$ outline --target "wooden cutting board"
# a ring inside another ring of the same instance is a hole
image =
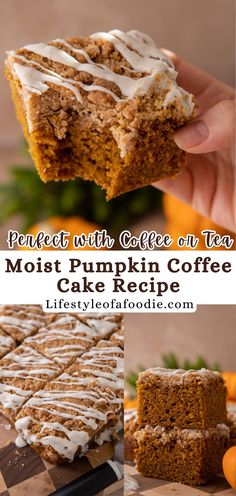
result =
[[[139,474],[134,466],[125,465],[125,475],[128,474],[138,483],[139,487],[136,491],[125,491],[125,496],[174,496],[205,496],[214,494],[218,496],[235,496],[236,492],[231,488],[223,476],[218,476],[213,480],[211,484],[197,487],[192,487],[177,483],[159,480],[157,479],[143,477]]]
[[[89,450],[87,455],[73,462],[64,465],[56,466],[52,465],[44,460],[29,447],[21,448],[17,448],[15,444],[16,431],[0,413],[0,496],[47,496],[52,492],[62,487],[87,472],[111,458],[114,451],[111,443],[106,443],[102,446]],[[123,481],[119,481],[100,493],[99,496],[123,496]]]

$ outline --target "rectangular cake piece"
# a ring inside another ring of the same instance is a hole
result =
[[[209,481],[222,470],[222,458],[228,446],[229,438],[229,429],[224,425],[219,425],[205,430],[196,430],[180,429],[176,427],[168,429],[159,426],[155,427],[147,426],[134,434],[136,440],[137,446],[135,450],[135,457],[138,471],[145,477],[152,477],[165,480],[169,480],[191,485],[202,485]]]
[[[121,313],[109,313],[95,312],[93,313],[85,312],[83,313],[77,313],[75,314],[79,319],[84,321],[85,322],[89,319],[93,319],[106,321],[116,323],[121,323],[123,319],[123,314]]]
[[[57,324],[61,328],[65,328],[72,329],[74,326],[76,321],[81,322],[87,325],[94,331],[94,335],[97,335],[97,340],[102,339],[108,339],[112,333],[119,330],[123,325],[123,315],[121,314],[84,313],[83,313],[56,313],[51,322],[49,320],[48,324],[53,323]]]
[[[82,455],[88,448],[92,441],[102,439],[101,434],[108,430],[116,428],[119,422],[122,403],[120,388],[121,372],[119,365],[118,355],[122,355],[122,350],[115,350],[110,346],[108,355],[107,348],[100,347],[100,361],[95,351],[97,369],[93,368],[92,374],[88,363],[91,359],[90,352],[84,355],[84,362],[82,356],[79,362],[83,362],[81,366],[74,364],[57,378],[49,383],[44,390],[37,393],[27,402],[19,414],[15,425],[20,437],[20,442],[24,441],[31,445],[40,455],[51,463],[62,463],[66,461],[72,461],[74,457]],[[109,384],[104,380],[109,374]]]
[[[87,318],[81,319],[75,314],[57,314],[52,323],[39,330],[36,335],[30,337],[25,340],[26,344],[36,349],[46,356],[54,360],[60,365],[66,367],[70,365],[76,358],[80,356],[103,338],[109,338],[113,330],[120,329],[120,322],[112,321],[102,318]]]
[[[86,353],[80,358],[79,357],[71,367],[71,369],[76,376],[84,380],[85,385],[94,380],[100,385],[109,390],[116,392],[117,396],[123,400],[124,392],[124,351],[119,346],[115,346],[112,342],[103,340]]]
[[[184,152],[178,148],[173,139],[174,132],[191,117],[193,110],[192,96],[176,84],[177,75],[172,62],[165,53],[159,50],[149,36],[137,31],[123,32],[119,30],[114,30],[107,33],[96,33],[86,38],[78,37],[63,39],[57,39],[48,43],[29,44],[18,50],[9,52],[6,63],[6,74],[10,84],[17,115],[23,126],[33,159],[42,181],[74,179],[77,175],[87,180],[92,180],[106,190],[108,199],[168,176],[176,176],[180,171],[184,163]]]
[[[110,314],[106,315],[102,314],[98,315],[93,315],[89,316],[88,314],[80,315],[82,314],[77,314],[78,319],[83,322],[90,327],[95,331],[98,337],[97,339],[108,339],[111,335],[113,333],[120,330],[123,325],[123,314]]]
[[[0,327],[4,332],[12,337],[17,343],[21,343],[26,337],[36,333],[39,328],[43,326],[45,322],[44,317],[44,313],[40,305],[0,305]]]
[[[0,358],[2,358],[2,357],[13,349],[14,349],[16,345],[14,340],[11,336],[7,335],[4,331],[0,329]]]
[[[77,456],[81,456],[88,448],[90,444],[107,426],[115,425],[118,420],[118,415],[112,410],[109,400],[103,392],[94,384],[93,389],[79,384],[71,377],[67,376],[56,382],[52,382],[43,390],[38,392],[27,402],[18,415],[15,427],[19,434],[20,444],[24,441],[29,444],[45,459],[51,463],[55,464],[71,461]]]
[[[149,369],[141,373],[137,382],[139,403],[138,410],[138,423],[142,426],[148,424],[152,426],[160,425],[167,427],[171,427],[175,426],[190,429],[205,429],[222,423],[226,424],[226,389],[223,378],[219,372],[210,371],[206,369],[185,371],[180,369],[176,370],[168,369],[158,368]]]
[[[60,367],[53,361],[47,358],[37,351],[23,344],[6,355],[0,362],[0,411],[11,420],[14,421],[17,414],[25,401],[32,396],[34,392],[44,387],[46,383],[60,373]]]
[[[74,317],[67,316],[67,318],[63,317],[59,318],[51,324],[44,328],[40,329],[38,333],[25,340],[26,344],[36,349],[46,356],[52,359],[57,363],[65,367],[70,365],[75,359],[87,350],[94,344],[96,343],[97,333],[90,327],[79,321]]]

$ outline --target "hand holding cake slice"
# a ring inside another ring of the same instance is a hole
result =
[[[49,43],[29,44],[19,50],[9,52],[6,64],[6,75],[9,80],[18,117],[22,124],[38,172],[43,181],[72,179],[78,176],[84,179],[94,181],[106,190],[108,199],[168,176],[176,176],[180,171],[184,163],[184,152],[179,149],[174,142],[173,135],[178,128],[191,118],[194,106],[192,96],[176,84],[177,75],[172,62],[155,44],[147,35],[134,30],[126,33],[119,30],[114,30],[107,33],[96,33],[86,38],[57,39]]]

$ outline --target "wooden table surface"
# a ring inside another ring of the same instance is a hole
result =
[[[125,490],[125,496],[134,496],[132,495],[141,496],[205,496],[214,494],[218,496],[235,496],[236,492],[231,488],[223,476],[219,475],[209,484],[197,487],[193,487],[173,482],[164,481],[156,479],[143,477],[139,474],[134,466],[129,465],[125,465],[125,478],[127,474],[132,477],[133,480],[136,481],[139,487],[136,491]]]

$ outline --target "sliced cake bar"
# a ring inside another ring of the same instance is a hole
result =
[[[32,396],[34,392],[44,387],[48,381],[52,380],[57,375],[60,373],[60,368],[54,361],[47,358],[37,351],[28,346],[22,344],[13,351],[7,354],[0,362],[0,411],[11,420],[14,421],[17,414],[24,403],[28,399]]]
[[[185,429],[206,429],[217,425],[226,423],[226,389],[223,378],[219,372],[212,371],[204,369],[187,371],[179,369],[175,370],[169,369],[158,368],[149,369],[141,373],[138,380],[138,396],[139,400],[138,415],[138,422],[140,426],[150,425],[153,426],[160,425],[166,427],[172,427],[176,426]]]
[[[70,365],[74,360],[88,350],[100,340],[110,336],[111,332],[118,328],[119,328],[117,323],[108,321],[104,319],[84,319],[82,322],[77,316],[69,314],[58,314],[53,321],[53,322],[46,327],[39,330],[36,335],[27,338],[25,342],[61,365],[65,367]]]
[[[136,432],[134,435],[137,445],[135,451],[135,456],[138,470],[144,477],[153,477],[165,480],[169,480],[191,485],[201,485],[206,483],[214,476],[221,471],[223,455],[228,446],[229,440],[229,428],[222,424],[205,430],[181,429],[176,427],[172,428],[167,428],[158,426],[154,427],[148,426]]]
[[[32,335],[36,333],[40,327],[44,326],[45,320],[44,313],[42,309],[39,305],[0,305],[0,328],[6,333],[12,337],[17,343],[21,343],[26,337]]]
[[[64,320],[64,316],[62,319],[59,318],[51,324],[44,328],[40,329],[36,335],[26,339],[25,342],[30,346],[36,349],[46,356],[52,359],[60,365],[67,366],[88,349],[96,342],[95,338],[97,335],[91,328],[80,322],[75,318],[71,318],[70,325],[68,320],[63,324]]]

